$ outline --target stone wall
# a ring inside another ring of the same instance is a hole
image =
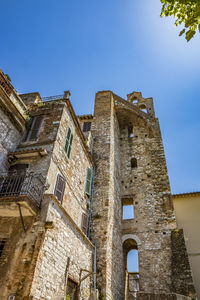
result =
[[[138,293],[136,297],[136,300],[191,300],[191,298],[182,295],[176,294],[166,294],[162,293],[158,294],[144,293]]]
[[[121,236],[121,209],[119,183],[119,171],[120,167],[118,139],[118,123],[116,117],[114,117],[113,104],[112,96],[110,92],[105,92],[96,94],[94,117],[92,125],[92,133],[94,140],[93,152],[96,168],[94,186],[93,213],[92,218],[92,240],[95,244],[97,248],[97,280],[100,293],[100,299],[124,299],[124,284],[123,261],[123,256]]]
[[[125,269],[122,244],[126,239],[136,240],[139,253],[140,281],[140,290],[148,292],[161,292],[170,293],[172,288],[171,275],[171,230],[177,227],[171,198],[169,182],[161,135],[158,121],[154,117],[152,113],[148,115],[140,110],[134,105],[109,92],[100,92],[96,95],[94,116],[92,126],[92,133],[94,140],[93,152],[96,166],[96,172],[94,184],[94,191],[92,225],[92,241],[97,245],[97,254],[98,280],[100,288],[100,299],[123,299],[124,291],[124,280]],[[122,199],[132,199],[136,217],[132,220],[122,220]],[[137,158],[137,168],[131,168],[131,158]],[[148,107],[153,113],[152,101],[148,101]],[[133,131],[133,136],[130,136],[130,127]]]
[[[182,229],[177,229],[173,231],[171,237],[172,241],[172,284],[173,292],[189,296],[193,299],[195,299],[196,295],[191,271],[190,266],[189,260],[186,248],[183,231]]]
[[[6,241],[0,261],[0,274],[4,276],[0,276],[0,299],[3,300],[7,299],[8,295],[12,294],[16,294],[16,300],[21,300],[28,296],[32,280],[38,252],[41,244],[44,226],[41,227],[41,225],[36,218],[32,217],[24,217],[24,223],[26,228],[26,232],[24,232],[23,227],[21,221],[19,217],[11,218],[4,218],[0,217],[0,239],[6,239]]]
[[[42,104],[29,105],[30,113],[33,116],[43,115],[44,117],[39,133],[37,141],[25,141],[20,144],[17,149],[19,151],[24,151],[36,148],[44,148],[47,152],[48,155],[43,157],[18,159],[18,163],[29,163],[29,171],[37,173],[41,173],[46,180],[46,184],[48,187],[47,193],[54,193],[58,173],[66,179],[65,191],[62,204],[77,224],[81,227],[82,217],[83,212],[89,215],[90,199],[85,193],[86,176],[88,167],[92,169],[93,167],[91,159],[88,158],[87,149],[80,137],[77,127],[67,106],[65,101],[60,100],[56,101],[46,102]],[[68,127],[71,129],[74,136],[70,158],[68,158],[64,149]]]
[[[140,281],[140,290],[148,292],[171,292],[171,229],[176,227],[175,217],[170,195],[170,189],[164,153],[159,127],[157,120],[150,115],[139,111],[133,104],[128,103],[119,97],[115,97],[115,105],[120,127],[120,148],[121,172],[120,176],[121,190],[121,199],[132,199],[134,207],[134,219],[122,221],[122,231],[124,239],[135,239],[138,244]],[[137,165],[132,167],[131,162],[132,158],[136,159]],[[131,128],[132,135],[129,133]]]
[[[5,115],[3,111],[0,111],[0,170],[4,172],[8,170],[9,164],[7,158],[7,156],[8,152],[13,151],[15,150],[18,144],[22,137],[22,133],[19,132],[17,128],[13,125],[9,118]]]
[[[80,278],[79,278],[81,269],[87,270],[93,273],[93,258],[94,248],[93,246],[82,232],[74,224],[74,223],[59,203],[51,196],[46,195],[44,204],[46,207],[46,218],[45,216],[46,222],[53,224],[51,228],[46,230],[43,243],[39,253],[32,286],[30,294],[33,300],[64,299],[65,275],[68,257],[70,261],[68,272],[68,276],[76,282],[79,282]],[[93,277],[91,276],[82,281],[80,289],[80,299],[89,299],[90,295],[90,291],[92,287]],[[82,277],[88,273],[83,272]]]
[[[66,180],[65,191],[62,204],[67,211],[76,223],[77,225],[81,227],[82,217],[83,212],[89,215],[90,202],[90,198],[85,194],[85,186],[86,182],[87,168],[93,169],[92,161],[88,158],[85,147],[78,133],[72,117],[67,108],[64,105],[63,109],[63,113],[61,118],[57,136],[54,146],[51,163],[49,168],[48,177],[48,182],[51,183],[48,192],[53,194],[56,182],[57,174],[61,174]],[[71,154],[69,159],[64,149],[65,145],[68,126],[72,130],[73,136],[73,140]]]

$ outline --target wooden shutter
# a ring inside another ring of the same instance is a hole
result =
[[[90,131],[91,127],[91,122],[84,122],[83,125],[83,132],[85,132]]]
[[[73,138],[73,134],[71,133],[69,144],[69,146],[67,154],[68,158],[70,158],[71,151],[72,147]]]
[[[92,170],[89,168],[87,168],[87,175],[86,179],[85,192],[89,197],[90,195],[91,190],[92,176]]]
[[[88,215],[84,213],[82,213],[82,223],[81,227],[83,232],[87,235],[88,227]]]
[[[58,174],[56,184],[54,193],[58,200],[62,203],[64,191],[65,187],[66,181],[60,174]]]
[[[0,256],[1,258],[2,254],[6,241],[6,239],[4,238],[0,240]]]
[[[31,128],[27,138],[27,141],[33,141],[37,140],[39,133],[44,117],[43,115],[39,115],[41,116],[37,116],[33,118],[33,120]]]
[[[72,149],[73,135],[70,128],[68,126],[68,131],[67,133],[65,147],[65,151],[67,155],[68,158],[70,158],[71,150]]]

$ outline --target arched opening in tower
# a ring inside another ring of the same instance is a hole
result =
[[[138,293],[139,291],[139,266],[138,251],[138,247],[137,242],[133,239],[128,239],[124,241],[123,245],[123,249],[125,265],[125,299],[135,299],[137,291]]]
[[[147,110],[146,105],[142,104],[139,106],[139,107],[141,111],[145,112],[146,114],[147,112]]]

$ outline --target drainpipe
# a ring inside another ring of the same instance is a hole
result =
[[[92,188],[91,195],[90,210],[89,217],[88,234],[88,239],[90,239],[90,233],[91,225],[91,221],[93,205],[93,199],[94,187],[94,183],[95,169],[95,165],[93,171]],[[94,250],[94,271],[93,275],[94,289],[94,300],[96,300],[96,246],[93,247],[95,247]]]
[[[96,300],[96,247],[95,245],[94,254],[94,275],[93,279],[94,283],[94,300]]]
[[[92,187],[91,196],[90,209],[89,218],[88,233],[88,239],[90,239],[90,235],[91,221],[92,213],[93,203],[93,199],[94,185],[95,168],[94,166],[93,172]]]

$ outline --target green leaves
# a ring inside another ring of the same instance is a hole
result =
[[[179,36],[182,36],[183,34],[183,32],[184,34],[186,29],[183,29],[179,34]]]
[[[175,20],[175,25],[178,26],[182,24],[184,24],[185,28],[180,32],[179,36],[182,36],[185,32],[185,37],[187,41],[190,41],[191,39],[195,34],[198,28],[199,33],[200,31],[200,0],[160,0],[163,5],[162,8],[161,13],[161,17],[165,16],[166,17],[170,16],[174,16]],[[188,29],[187,31],[185,30]]]

